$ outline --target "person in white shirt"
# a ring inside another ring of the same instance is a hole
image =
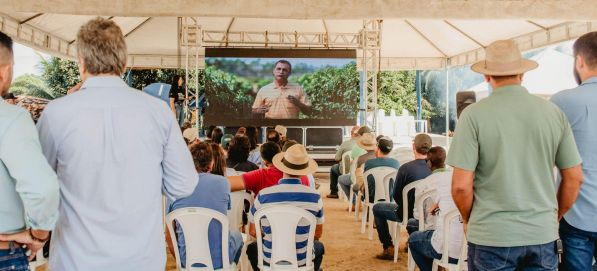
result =
[[[78,32],[76,41],[82,85],[78,91],[48,103],[37,125],[43,152],[51,167],[56,170],[60,183],[61,201],[57,225],[52,235],[49,268],[55,271],[70,270],[103,271],[136,270],[163,271],[166,263],[165,237],[162,216],[162,193],[172,201],[189,196],[197,185],[198,177],[189,151],[186,147],[178,124],[167,103],[127,86],[120,76],[124,72],[127,54],[125,41],[121,29],[111,20],[98,17],[83,25]]]
[[[437,192],[434,205],[430,209],[430,213],[434,215],[438,215],[436,222],[436,230],[415,231],[410,235],[408,243],[409,249],[413,258],[421,271],[428,271],[432,270],[432,264],[434,259],[440,259],[444,240],[443,234],[445,225],[443,225],[445,215],[452,211],[457,209],[451,195],[452,173],[446,170],[445,165],[446,151],[441,147],[437,146],[430,149],[428,155],[428,162],[434,170],[432,174],[425,180],[434,179],[430,183],[435,183]],[[450,222],[449,255],[449,262],[456,263],[459,256],[464,232],[462,223],[460,219],[455,218]]]

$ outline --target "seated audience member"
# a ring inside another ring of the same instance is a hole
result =
[[[280,140],[280,136],[278,132],[274,130],[269,130],[266,135],[266,141],[269,142],[273,142],[277,144],[279,144]]]
[[[211,139],[213,143],[221,144],[221,140],[224,134],[223,133],[222,129],[218,127],[217,127],[215,128],[214,128],[211,134]]]
[[[428,209],[432,215],[438,215],[435,230],[417,231],[412,233],[409,238],[408,245],[414,260],[421,271],[432,271],[433,259],[441,259],[442,255],[441,253],[444,242],[444,228],[448,225],[443,225],[445,215],[452,211],[457,209],[452,197],[451,191],[452,173],[446,170],[444,163],[446,155],[445,150],[441,147],[434,147],[429,151],[430,163],[434,169],[433,174],[425,179],[433,179],[437,190],[437,194],[434,206]],[[457,217],[451,221],[449,228],[449,262],[456,264],[460,254],[463,236],[463,225]]]
[[[377,167],[389,167],[394,168],[398,170],[400,165],[398,161],[394,158],[390,158],[389,155],[393,148],[393,141],[388,137],[382,136],[378,136],[377,141],[377,148],[375,152],[375,158],[373,159],[367,160],[362,168],[357,168],[355,174],[357,178],[357,183],[363,193],[365,192],[364,181],[364,172],[373,169]],[[369,193],[369,199],[372,204],[375,198],[375,180],[373,176],[369,176],[367,180],[368,187]]]
[[[227,168],[226,160],[226,156],[225,152],[219,144],[212,142],[210,145],[212,149],[213,161],[213,165],[210,172],[213,174],[223,176],[227,176],[236,172],[231,171],[228,171]]]
[[[248,160],[249,161],[257,165],[258,167],[262,165],[260,150],[258,147],[258,136],[259,138],[258,130],[255,126],[250,126],[246,128],[246,135],[249,139],[250,145],[250,154]]]
[[[228,151],[230,144],[230,143],[234,137],[234,136],[230,134],[226,134],[222,137],[221,142],[221,144],[220,144],[225,151]]]
[[[231,191],[248,190],[252,192],[256,195],[258,195],[262,189],[278,184],[278,182],[283,176],[283,174],[272,162],[275,155],[281,152],[281,151],[277,143],[271,142],[263,143],[260,148],[261,154],[265,167],[260,169],[245,173],[239,176],[228,176],[231,186]],[[309,181],[305,176],[301,176],[301,183],[306,186],[309,186]]]
[[[228,157],[226,161],[228,167],[233,169],[238,172],[248,172],[259,169],[254,163],[247,161],[250,151],[250,145],[249,140],[246,136],[242,135],[237,135],[230,142],[230,146],[228,152]]]
[[[216,126],[212,125],[209,125],[205,131],[205,139],[204,141],[208,143],[212,142],[212,133]]]
[[[327,198],[338,198],[338,179],[340,175],[342,169],[345,165],[341,165],[342,157],[346,152],[350,152],[356,143],[360,135],[358,134],[359,126],[353,126],[351,130],[351,138],[348,140],[343,142],[339,147],[335,155],[335,161],[339,163],[333,165],[330,170],[330,194],[327,195]]]
[[[427,165],[433,173],[420,181],[415,188],[415,198],[429,191],[437,189],[438,182],[445,178],[451,178],[452,174],[445,166],[446,152],[441,146],[436,146],[431,148],[427,154]],[[418,225],[419,219],[424,219],[426,229],[431,229],[435,228],[436,222],[436,216],[429,216],[424,211],[425,217],[421,218],[419,216],[419,211],[415,210],[413,212],[414,221],[411,222],[412,225]],[[428,210],[433,204],[432,199],[428,199],[420,205],[416,200],[412,206],[416,206],[421,205],[424,209],[422,210]]]
[[[287,140],[282,149],[282,152],[284,152],[290,147],[294,145],[299,144],[297,141],[293,140]],[[312,188],[317,189],[316,186],[315,179],[312,173],[305,176],[307,177],[309,182],[309,186]]]
[[[189,145],[200,142],[199,141],[198,135],[196,129],[192,127],[188,128],[183,131],[183,136],[187,145]]]
[[[235,135],[246,135],[247,130],[246,127],[239,127],[239,129],[237,131]]]
[[[276,131],[277,131],[280,137],[280,141],[278,142],[281,148],[283,148],[284,145],[288,139],[286,136],[287,130],[287,128],[281,125],[276,125],[274,129]]]
[[[181,132],[184,132],[186,129],[191,128],[192,128],[192,124],[191,123],[187,121],[188,122],[184,122],[181,126]]]
[[[366,153],[359,156],[357,162],[356,166],[355,173],[360,170],[362,178],[364,163],[367,161],[375,158],[376,148],[377,150],[377,144],[375,140],[375,136],[370,133],[366,133],[361,136],[357,142],[356,146],[366,151]],[[340,176],[338,180],[341,188],[345,193],[347,198],[349,197],[350,187],[353,183],[356,183],[353,188],[353,191],[358,192],[362,183],[359,184],[356,179],[352,180],[353,176],[349,173]]]
[[[212,149],[209,143],[199,143],[191,146],[190,149],[196,169],[199,174],[199,181],[192,194],[186,198],[182,198],[168,204],[168,213],[180,208],[191,207],[199,207],[212,209],[226,215],[230,207],[230,192],[229,184],[224,177],[209,173],[214,163],[213,158],[214,157]],[[222,268],[222,256],[221,235],[222,227],[218,222],[212,221],[209,226],[208,235],[211,256],[215,269]],[[242,237],[239,231],[234,229],[225,229],[229,231],[229,258],[231,262],[238,262],[243,244]],[[186,261],[186,251],[185,240],[182,229],[177,223],[176,229],[179,253],[182,267],[185,267]],[[171,254],[174,255],[173,247],[169,231],[167,231],[166,236]],[[196,242],[201,242],[205,240],[192,240]]]
[[[383,246],[383,252],[377,256],[378,259],[393,260],[394,250],[392,239],[390,235],[387,220],[401,222],[403,218],[402,191],[406,185],[425,178],[432,173],[426,162],[428,152],[431,147],[432,142],[430,137],[425,134],[420,134],[415,137],[412,149],[414,154],[415,160],[406,163],[399,168],[394,185],[393,194],[394,202],[384,203],[377,203],[373,208],[374,217],[379,238]],[[406,219],[413,217],[412,208],[414,204],[414,193],[408,193],[408,203],[409,209]]]
[[[303,145],[298,144],[288,148],[286,152],[277,154],[273,159],[274,166],[283,172],[283,178],[279,180],[278,184],[269,187],[262,190],[256,198],[250,213],[250,233],[254,238],[256,234],[253,217],[256,212],[261,209],[269,206],[280,205],[289,205],[299,207],[315,215],[317,221],[317,225],[315,229],[315,240],[313,252],[309,251],[297,241],[297,257],[299,266],[304,266],[306,263],[306,253],[314,253],[314,270],[319,270],[323,259],[324,247],[322,243],[318,241],[321,237],[323,230],[323,202],[319,194],[315,189],[302,185],[300,178],[305,175],[314,173],[317,169],[318,165],[314,160],[309,157]],[[258,270],[258,254],[257,242],[252,242],[247,248],[247,255],[254,270]],[[264,234],[263,238],[264,242],[264,251],[271,250],[271,231],[267,219],[262,219],[262,226]],[[296,240],[305,240],[308,233],[302,232],[296,235]],[[264,253],[264,264],[269,265],[270,260],[269,253]],[[306,221],[301,221],[299,225],[305,227]]]

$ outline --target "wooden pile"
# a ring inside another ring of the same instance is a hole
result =
[[[21,95],[16,97],[16,101],[17,105],[22,107],[28,110],[30,113],[34,122],[38,122],[37,121],[41,115],[42,112],[47,104],[48,104],[49,100],[33,97],[29,96]]]

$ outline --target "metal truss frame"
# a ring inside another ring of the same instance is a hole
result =
[[[381,20],[364,20],[361,32],[362,68],[364,81],[362,85],[363,89],[361,90],[364,94],[360,96],[366,101],[359,103],[365,107],[360,109],[362,113],[363,108],[366,113],[366,120],[371,120],[369,124],[373,131],[377,129],[378,89],[377,81],[380,68],[381,36],[382,25],[383,21]]]

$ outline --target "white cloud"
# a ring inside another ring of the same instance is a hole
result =
[[[41,71],[39,67],[40,57],[35,50],[23,45],[16,43],[15,42],[13,47],[14,55],[14,60],[15,62],[13,79],[21,75],[26,74],[32,74],[41,75]],[[45,58],[49,57],[48,54],[39,53]]]

